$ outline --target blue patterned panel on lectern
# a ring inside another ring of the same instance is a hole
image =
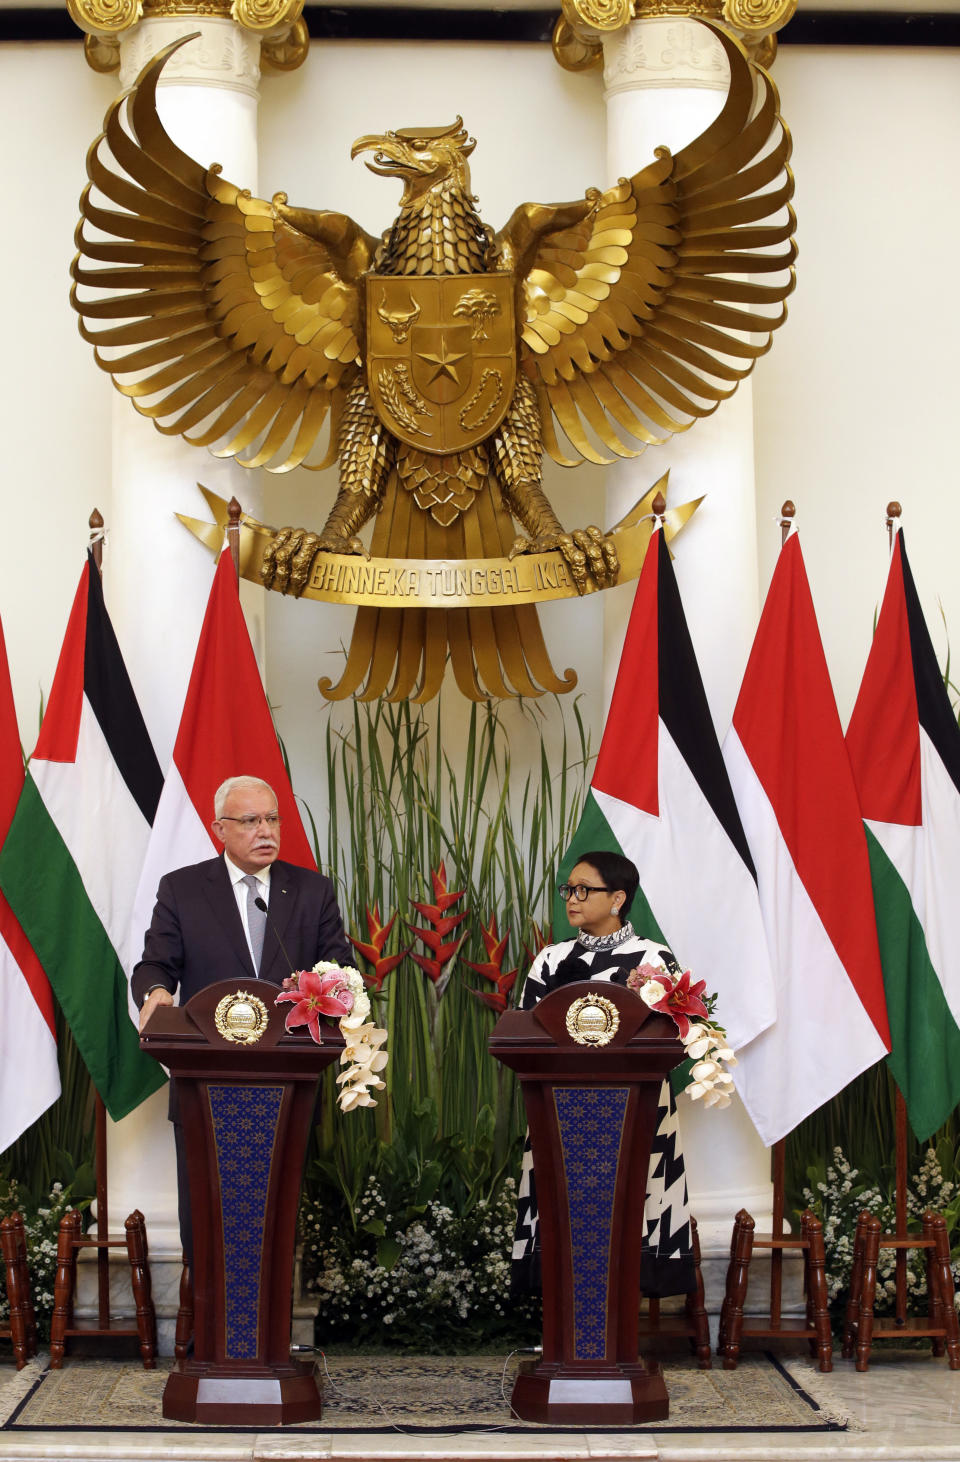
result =
[[[574,1353],[577,1360],[604,1359],[607,1349],[607,1314],[610,1247],[615,1193],[629,1088],[574,1088],[554,1088],[554,1096],[566,1181],[572,1253],[574,1312]]]
[[[257,1358],[261,1267],[267,1199],[283,1086],[261,1087],[210,1084],[208,1090],[220,1189],[223,1235],[225,1298],[225,1358],[245,1360]]]

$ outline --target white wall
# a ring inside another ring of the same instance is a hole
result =
[[[0,475],[4,549],[0,591],[0,609],[13,678],[21,735],[31,751],[36,735],[41,690],[48,692],[82,565],[89,513],[96,505],[109,521],[112,389],[93,361],[90,348],[80,339],[67,297],[79,192],[85,178],[83,153],[98,131],[103,111],[116,90],[114,80],[95,75],[84,63],[79,45],[0,45],[0,124],[4,218],[0,233],[0,276],[3,299],[3,333],[0,342],[0,433],[4,459]]]

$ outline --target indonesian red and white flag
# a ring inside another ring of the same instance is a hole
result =
[[[736,1086],[764,1142],[773,1144],[887,1053],[890,1045],[866,840],[860,810],[796,532],[780,552],[723,752],[755,867],[776,989],[777,1021],[739,1052]]]
[[[211,830],[216,789],[228,778],[243,774],[264,779],[276,792],[282,823],[281,856],[285,861],[312,868],[317,866],[289,781],[240,604],[236,578],[229,552],[220,555],[204,618],[172,758],[162,792],[137,893],[131,929],[131,967],[141,957],[145,932],[150,924],[160,878],[171,870],[210,858],[222,851]]]
[[[3,1018],[0,1027],[0,1153],[7,1149],[60,1095],[53,997],[46,975],[4,895],[0,892],[0,1008]],[[0,847],[5,840],[24,784],[23,762],[3,634],[0,625]]]

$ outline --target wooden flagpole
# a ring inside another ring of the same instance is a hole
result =
[[[895,1237],[901,1240],[908,1238],[907,1185],[907,1108],[900,1086],[895,1085]],[[905,1326],[907,1315],[907,1265],[908,1253],[906,1247],[897,1247],[895,1254],[895,1321],[898,1326]],[[887,504],[886,519],[889,552],[892,556],[895,533],[902,510],[900,502],[892,501]]]
[[[775,1244],[771,1251],[770,1290],[770,1328],[777,1331],[781,1325],[783,1271],[783,1249],[776,1242],[784,1237],[785,1186],[785,1139],[781,1138],[774,1145],[772,1151],[773,1204],[772,1219],[772,1238]],[[781,552],[792,528],[796,510],[794,502],[788,499],[782,505],[779,523],[781,534]]]
[[[98,1090],[95,1094],[95,1171],[97,1214],[97,1259],[98,1327],[99,1331],[110,1331],[110,1321],[108,1171],[106,1109]],[[104,518],[95,506],[89,517],[89,542],[91,554],[97,571],[102,576]]]

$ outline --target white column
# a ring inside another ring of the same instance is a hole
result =
[[[632,461],[620,462],[608,470],[607,522],[614,523],[669,466],[669,502],[676,504],[706,494],[706,499],[675,545],[677,579],[719,737],[728,727],[759,613],[752,396],[748,377],[714,415]],[[730,71],[718,41],[703,27],[684,18],[635,21],[604,41],[604,75],[607,127],[607,180],[632,175],[653,159],[656,146],[668,146],[674,153],[702,132],[718,114],[726,95]],[[681,1115],[692,1210],[697,1218],[704,1257],[727,1251],[734,1213],[744,1205],[765,1229],[772,1219],[769,1156],[738,1100],[725,1112],[705,1111],[681,1098]],[[605,678],[609,702],[633,596],[632,586],[605,595]],[[694,972],[711,986],[709,970]]]
[[[151,421],[139,416],[128,399],[116,394],[113,418],[113,494],[105,572],[106,598],[139,701],[164,771],[169,763],[214,568],[210,555],[175,518],[177,511],[206,519],[208,509],[195,488],[198,480],[228,500],[234,495],[254,515],[259,511],[258,475],[157,431]],[[175,143],[204,165],[220,162],[225,179],[256,191],[258,164],[257,127],[260,40],[228,19],[185,16],[144,20],[122,39],[120,80],[128,88],[149,59],[178,36],[199,30],[200,38],[183,47],[167,64],[157,98],[161,117]],[[137,1206],[146,1214],[152,1260],[180,1256],[172,1130],[166,1119],[165,1089],[119,1124],[108,1123],[110,1228],[121,1233],[124,1217]],[[258,656],[263,663],[263,592],[253,589],[243,600]],[[175,1305],[178,1269],[163,1270],[161,1302]],[[161,1274],[154,1263],[154,1286]]]
[[[209,554],[173,516],[178,511],[206,519],[207,507],[195,488],[198,480],[228,500],[234,493],[247,511],[259,513],[259,475],[159,432],[118,393],[113,415],[113,497],[105,575],[108,602],[137,694],[162,765],[166,768],[172,749],[213,570]],[[258,180],[257,119],[260,39],[227,19],[185,16],[145,19],[122,39],[120,81],[126,89],[151,57],[178,37],[198,30],[201,36],[183,47],[167,62],[158,92],[158,109],[172,140],[203,165],[220,162],[225,179],[256,192]],[[262,634],[252,625],[258,655],[262,650]]]

